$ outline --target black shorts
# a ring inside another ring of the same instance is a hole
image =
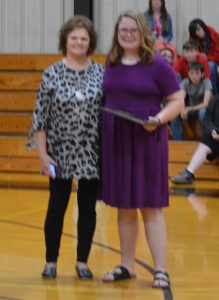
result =
[[[207,155],[207,159],[210,161],[214,160],[215,158],[219,157],[219,142],[215,140],[209,135],[204,135],[201,139],[201,141],[200,142],[204,144],[210,148],[212,152],[212,153]]]

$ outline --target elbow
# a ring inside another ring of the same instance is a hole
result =
[[[185,108],[185,101],[183,97],[180,101],[181,108],[180,112],[181,111]]]

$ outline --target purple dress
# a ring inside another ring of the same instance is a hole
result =
[[[168,134],[166,125],[161,126],[155,131],[151,133],[144,130],[143,126],[108,113],[104,112],[102,117],[101,174],[101,197],[104,202],[114,207],[123,208],[156,208],[168,206],[169,202],[168,187]],[[175,73],[170,65],[158,54],[156,53],[154,63],[149,65],[144,65],[140,63],[133,65],[126,65],[120,64],[116,66],[107,66],[105,72],[104,84],[103,85],[105,97],[105,106],[111,108],[127,111],[137,116],[142,117],[155,116],[160,110],[161,104],[164,97],[173,93],[180,89]]]

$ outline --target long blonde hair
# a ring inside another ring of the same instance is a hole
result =
[[[119,44],[118,39],[118,31],[119,25],[123,17],[125,17],[130,18],[136,22],[138,29],[140,33],[140,40],[139,57],[141,62],[145,64],[149,64],[153,62],[155,50],[154,41],[151,36],[151,34],[147,21],[142,13],[136,13],[132,11],[126,11],[122,13],[121,13],[118,18],[114,28],[114,32],[110,52],[109,50],[108,60],[111,65],[115,65],[120,63],[123,55],[124,50],[123,49]]]

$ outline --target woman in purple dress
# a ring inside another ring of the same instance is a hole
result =
[[[154,42],[148,28],[147,22],[142,14],[136,14],[132,12],[126,12],[120,15],[115,26],[113,40],[106,67],[104,83],[105,106],[111,109],[121,110],[134,114],[136,117],[150,119],[152,123],[143,126],[106,112],[103,113],[102,124],[102,198],[105,203],[118,209],[118,227],[121,251],[121,264],[103,276],[103,281],[113,281],[135,277],[134,264],[138,227],[137,209],[140,209],[144,224],[147,241],[152,254],[155,269],[153,287],[169,287],[169,279],[166,270],[166,235],[165,220],[161,209],[168,206],[168,141],[167,122],[175,117],[182,111],[184,100],[175,73],[171,67],[154,49]],[[164,96],[168,105],[161,110],[162,103]]]

